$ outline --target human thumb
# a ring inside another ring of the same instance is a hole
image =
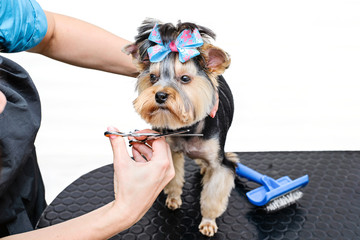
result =
[[[110,134],[109,137],[113,153],[114,157],[114,159],[117,157],[121,157],[119,158],[123,159],[123,157],[129,157],[124,139],[121,136],[113,135]],[[114,127],[108,127],[107,130],[110,131],[118,131],[118,129]]]

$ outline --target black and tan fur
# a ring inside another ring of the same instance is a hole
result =
[[[184,155],[193,159],[200,165],[203,176],[203,189],[201,193],[201,208],[202,220],[199,227],[201,233],[208,236],[214,235],[218,229],[215,220],[227,209],[228,198],[234,185],[234,174],[235,164],[238,160],[235,154],[225,153],[224,148],[227,133],[232,121],[234,109],[232,93],[225,80],[221,75],[230,65],[230,58],[227,53],[209,43],[215,35],[211,30],[191,23],[180,23],[176,26],[169,24],[158,23],[163,42],[173,41],[183,29],[198,29],[204,41],[204,45],[198,49],[201,54],[184,63],[178,61],[178,53],[172,52],[160,62],[156,63],[148,62],[147,49],[155,44],[147,39],[156,22],[152,20],[146,20],[140,28],[135,43],[125,47],[125,52],[132,55],[140,73],[138,79],[137,88],[139,95],[134,102],[135,109],[143,119],[152,125],[154,129],[163,132],[182,129],[190,129],[190,133],[202,133],[204,137],[168,137],[167,140],[171,148],[176,175],[174,179],[167,185],[164,191],[167,195],[166,204],[170,209],[177,209],[182,205],[181,196],[184,183]],[[209,114],[216,103],[219,99],[219,107],[215,117],[210,117]]]

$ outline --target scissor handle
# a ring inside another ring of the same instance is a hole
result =
[[[105,131],[104,134],[106,137],[109,137],[109,135],[116,135],[124,137],[125,135],[125,133],[112,131]]]

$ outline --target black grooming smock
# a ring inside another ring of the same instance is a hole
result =
[[[10,234],[20,233],[34,229],[35,226],[41,214],[46,207],[44,187],[36,156],[34,143],[37,132],[40,126],[41,114],[40,99],[34,84],[26,71],[16,63],[6,58],[0,56],[0,89],[7,98],[7,103],[4,110],[0,115],[0,237]]]

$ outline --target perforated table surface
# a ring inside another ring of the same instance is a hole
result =
[[[242,163],[260,172],[276,179],[285,176],[295,179],[308,173],[310,181],[308,185],[302,189],[304,196],[299,202],[275,213],[267,214],[262,210],[251,205],[246,198],[246,192],[259,186],[242,178],[236,178],[236,186],[231,194],[228,207],[225,213],[217,219],[219,229],[213,238],[203,237],[197,229],[201,219],[199,199],[201,190],[201,177],[198,166],[190,159],[186,159],[186,169],[184,191],[182,196],[183,204],[180,210],[170,211],[165,205],[165,195],[161,193],[151,208],[141,220],[129,229],[118,234],[110,239],[139,239],[143,240],[150,239],[160,240],[165,239],[237,239],[360,239],[360,152],[342,151],[344,152],[248,152],[238,153]],[[38,228],[55,224],[76,217],[93,210],[113,200],[113,170],[112,165],[107,165],[82,176],[70,185],[47,207],[38,223]]]

